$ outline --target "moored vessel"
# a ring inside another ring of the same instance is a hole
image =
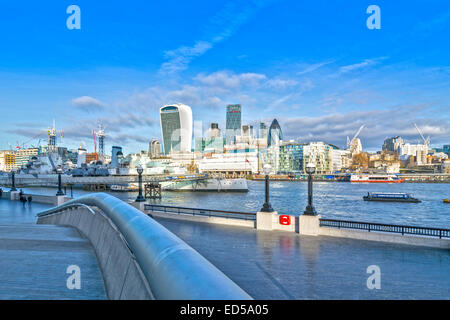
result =
[[[352,174],[350,178],[350,182],[365,183],[400,183],[405,182],[403,181],[405,180],[400,178],[395,175],[377,174]]]
[[[248,192],[248,187],[246,179],[229,179],[209,178],[211,179],[189,180],[163,181],[161,184],[163,190],[172,191],[192,191],[227,192]]]

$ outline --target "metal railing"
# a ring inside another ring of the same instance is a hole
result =
[[[320,219],[320,227],[328,227],[348,229],[353,229],[364,230],[370,232],[384,232],[400,234],[405,235],[405,234],[412,235],[422,236],[437,237],[440,239],[445,238],[450,238],[450,229],[434,228],[428,227],[412,226],[400,225],[386,224],[365,222],[355,221],[341,220],[331,219]]]
[[[194,208],[183,207],[171,206],[159,205],[149,204],[145,204],[144,207],[145,210],[162,212],[169,213],[199,216],[217,217],[230,218],[255,221],[256,219],[256,214],[254,213],[242,212],[221,210],[217,210]]]
[[[97,207],[112,221],[124,238],[146,278],[154,296],[157,299],[210,300],[243,300],[252,299],[249,295],[218,269],[195,250],[160,224],[132,206],[115,197],[105,193],[96,193],[87,195],[67,202],[55,208],[39,213],[38,218],[59,213],[77,204]]]

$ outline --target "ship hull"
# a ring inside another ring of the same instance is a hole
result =
[[[350,182],[355,183],[403,183],[404,181],[404,179],[399,179],[401,180],[350,180]]]
[[[355,183],[400,183],[404,182],[404,179],[400,179],[398,178],[394,175],[352,175],[350,179],[350,182]]]
[[[205,180],[199,180],[177,181],[171,181],[161,182],[162,190],[168,191],[187,192],[248,192],[248,187],[246,179],[207,179]]]

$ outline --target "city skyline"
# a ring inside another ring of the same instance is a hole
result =
[[[55,118],[58,131],[63,130],[63,144],[76,149],[83,141],[89,149],[93,149],[92,132],[99,120],[106,126],[106,153],[114,145],[122,145],[125,153],[145,150],[153,137],[162,141],[158,110],[168,103],[184,103],[192,108],[194,121],[203,121],[205,131],[213,121],[225,130],[226,104],[242,104],[242,123],[258,128],[260,120],[269,125],[275,117],[278,121],[286,139],[298,139],[303,142],[322,141],[344,147],[348,136],[352,137],[361,125],[366,125],[360,136],[365,150],[379,150],[387,137],[402,136],[407,142],[416,143],[421,139],[412,123],[417,123],[426,137],[430,135],[432,147],[450,143],[450,77],[449,48],[446,32],[450,23],[450,14],[443,1],[433,1],[425,8],[416,3],[376,1],[381,8],[382,24],[381,30],[370,30],[365,26],[367,5],[352,1],[339,11],[339,4],[325,3],[298,3],[294,1],[254,1],[243,4],[233,1],[206,4],[194,1],[190,5],[169,2],[164,6],[138,2],[132,6],[121,4],[106,8],[101,4],[79,1],[82,19],[81,30],[68,30],[65,26],[65,4],[32,4],[24,8],[18,3],[9,5],[9,14],[16,15],[14,20],[2,15],[0,27],[7,49],[0,52],[0,107],[2,111],[0,150],[23,143],[43,131],[42,141],[46,140],[45,131]],[[179,33],[179,26],[167,24],[168,18],[181,21],[186,32]],[[37,11],[41,19],[32,19]],[[46,38],[39,37],[45,30]]]

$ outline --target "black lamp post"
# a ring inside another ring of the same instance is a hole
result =
[[[274,211],[270,204],[269,199],[269,175],[271,171],[271,167],[269,164],[265,164],[263,168],[263,170],[265,174],[265,202],[261,210],[259,211],[264,212],[274,212]]]
[[[12,182],[10,191],[17,191],[16,187],[15,186],[15,170],[12,170],[11,172],[11,176]]]
[[[57,190],[56,196],[63,196],[64,194],[64,192],[62,190],[62,179],[61,177],[62,173],[62,169],[60,168],[57,169],[58,177],[58,192]]]
[[[137,171],[139,179],[138,181],[139,193],[135,201],[136,202],[144,202],[145,200],[145,199],[142,194],[142,177],[143,169],[140,165],[137,169]]]
[[[316,166],[312,163],[308,163],[306,166],[306,173],[308,173],[308,204],[304,212],[304,215],[313,215],[313,216],[317,214],[315,208],[314,208],[312,203],[313,193],[313,181],[312,176],[315,172]]]

